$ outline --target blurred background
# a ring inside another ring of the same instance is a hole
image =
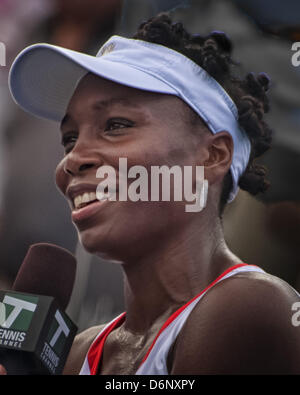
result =
[[[224,218],[225,237],[232,250],[245,262],[258,265],[270,273],[280,276],[300,292],[300,68],[292,65],[292,44],[300,39],[300,2],[296,0],[179,0],[5,0],[0,0],[0,41],[6,46],[5,63],[0,69],[0,289],[9,289],[30,245],[37,242],[51,242],[66,248],[76,254],[78,267],[74,289],[68,311],[79,327],[80,331],[92,325],[106,322],[124,310],[122,274],[120,268],[87,254],[77,242],[77,234],[71,222],[68,206],[56,188],[54,181],[54,170],[63,153],[58,132],[58,125],[52,122],[34,118],[17,107],[10,96],[7,82],[10,65],[20,50],[33,43],[46,42],[95,55],[100,46],[113,34],[132,36],[140,22],[162,11],[169,11],[174,20],[183,22],[189,32],[205,34],[213,30],[224,30],[234,42],[234,58],[241,63],[242,72],[265,72],[272,78],[271,111],[266,118],[275,132],[273,148],[259,161],[268,167],[271,188],[265,195],[254,198],[243,192],[227,207]]]

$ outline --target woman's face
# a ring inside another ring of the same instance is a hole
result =
[[[119,158],[127,158],[127,168],[137,165],[145,167],[150,175],[152,166],[192,166],[201,165],[201,158],[205,159],[205,137],[201,137],[202,133],[189,130],[192,126],[186,104],[174,96],[146,92],[123,86],[103,79],[92,74],[87,74],[81,81],[71,99],[61,126],[62,138],[65,149],[65,155],[56,169],[56,183],[69,202],[72,212],[72,219],[78,231],[81,242],[89,252],[122,261],[127,257],[132,257],[152,249],[167,238],[173,232],[180,232],[195,215],[184,210],[186,202],[168,201],[99,201],[88,205],[82,210],[74,212],[74,200],[76,196],[94,192],[101,180],[96,177],[97,170],[103,166],[112,166],[118,176],[119,166]],[[134,180],[127,180],[129,184]]]

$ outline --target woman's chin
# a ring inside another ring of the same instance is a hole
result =
[[[96,234],[91,231],[86,230],[82,232],[78,232],[79,241],[85,250],[89,253],[97,256],[103,259],[117,262],[121,262],[120,258],[117,255],[118,250],[116,247],[119,243],[113,243],[112,238],[108,238],[98,233]]]
[[[84,232],[78,232],[79,240],[79,241],[83,247],[86,251],[92,254],[98,255],[104,248],[104,242],[102,242],[101,237],[98,237],[87,231],[82,231]]]

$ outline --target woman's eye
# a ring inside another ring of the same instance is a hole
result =
[[[133,126],[133,122],[130,121],[125,119],[109,119],[106,124],[105,128],[105,132],[108,132],[117,131],[121,129],[131,127]]]
[[[62,138],[61,143],[65,149],[65,153],[67,153],[71,151],[77,140],[77,135],[73,134],[75,133],[69,134],[71,133],[67,133],[62,136]]]

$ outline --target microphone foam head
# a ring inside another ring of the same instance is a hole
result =
[[[12,288],[14,291],[23,292],[54,297],[59,305],[60,309],[65,310],[69,302],[74,284],[76,271],[76,260],[73,254],[61,247],[52,244],[44,243],[36,243],[30,247],[19,270]]]

